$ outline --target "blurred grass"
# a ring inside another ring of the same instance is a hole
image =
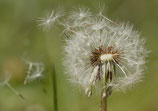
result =
[[[15,58],[19,58],[19,60],[23,58],[34,61],[39,61],[43,62],[47,64],[55,64],[56,69],[57,73],[57,81],[59,105],[59,111],[98,111],[99,107],[99,97],[95,96],[91,98],[86,97],[79,89],[75,88],[68,82],[61,63],[62,56],[61,51],[62,53],[63,40],[60,34],[60,30],[54,29],[50,32],[44,32],[37,27],[37,18],[42,15],[44,11],[56,8],[59,6],[64,7],[64,9],[68,10],[79,5],[81,6],[83,5],[91,8],[94,10],[96,9],[98,2],[97,0],[92,1],[92,0],[41,0],[0,0],[0,5],[0,67],[1,74],[5,64],[14,62],[17,63]],[[158,64],[158,30],[158,16],[157,12],[158,8],[158,0],[116,0],[102,0],[101,4],[105,5],[105,14],[113,20],[130,21],[141,33],[147,40],[146,47],[152,51],[148,59],[147,68],[145,76],[144,81],[138,84],[133,88],[125,93],[114,93],[109,99],[108,107],[109,111],[158,111],[158,79],[157,81],[158,76],[157,72]],[[11,83],[16,90],[22,94],[27,99],[24,101],[20,100],[19,98],[6,87],[0,87],[0,111],[52,111],[52,97],[51,76],[49,73],[45,73],[45,78],[30,83],[26,85],[23,85],[23,76],[17,83],[16,79]],[[10,69],[18,73],[22,70],[21,67],[15,67]]]

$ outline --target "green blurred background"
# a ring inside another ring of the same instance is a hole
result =
[[[108,101],[108,111],[158,111],[158,72],[157,74],[158,65],[158,0],[101,0],[103,1],[95,0],[0,0],[0,75],[7,70],[13,74],[13,77],[10,83],[15,89],[25,97],[25,100],[22,100],[11,91],[8,87],[4,86],[0,86],[0,111],[53,111],[53,95],[51,75],[50,71],[51,67],[50,65],[54,64],[56,69],[57,75],[57,95],[58,101],[59,111],[99,111],[99,96],[94,95],[90,98],[85,96],[81,89],[75,88],[67,81],[67,77],[64,73],[64,69],[61,63],[62,59],[62,53],[63,39],[60,33],[60,30],[54,28],[49,32],[44,32],[37,27],[37,18],[43,16],[43,11],[54,9],[58,7],[62,7],[67,10],[71,10],[71,7],[81,6],[85,6],[96,10],[99,2],[103,5],[105,5],[105,15],[113,20],[128,21],[134,25],[135,29],[137,29],[141,32],[142,36],[147,39],[146,46],[151,51],[150,55],[147,60],[148,61],[147,66],[145,73],[144,81],[138,84],[131,89],[124,93],[118,93],[116,92],[112,94]],[[25,85],[23,84],[24,78],[26,75],[26,68],[22,60],[23,59],[42,62],[46,65],[46,69],[44,78],[39,80],[33,81]]]

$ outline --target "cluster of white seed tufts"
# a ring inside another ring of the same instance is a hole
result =
[[[92,93],[92,87],[94,86],[99,89],[112,90],[116,90],[121,91],[134,84],[140,81],[142,77],[143,72],[145,68],[145,59],[148,53],[148,52],[144,47],[144,43],[145,43],[144,39],[140,38],[140,34],[137,30],[133,30],[133,26],[127,23],[121,23],[117,24],[109,19],[107,17],[103,16],[101,12],[95,13],[91,12],[88,8],[79,8],[69,13],[67,17],[65,17],[63,21],[59,20],[57,22],[65,28],[63,32],[66,36],[66,43],[64,49],[64,64],[66,68],[66,72],[70,77],[71,82],[78,84],[85,89],[89,97]],[[59,15],[54,16],[50,15],[51,19],[56,19]],[[46,19],[40,24],[44,24],[48,20]],[[49,25],[45,24],[47,28],[47,26]]]

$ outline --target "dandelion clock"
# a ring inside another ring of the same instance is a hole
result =
[[[107,111],[107,98],[111,95],[113,91],[124,91],[129,88],[134,84],[141,81],[145,67],[145,59],[148,55],[148,51],[144,47],[145,40],[143,39],[138,31],[134,30],[133,26],[128,23],[119,23],[117,24],[106,17],[101,12],[95,13],[91,12],[88,8],[79,8],[72,11],[63,17],[59,15],[58,16],[59,12],[55,13],[53,10],[53,14],[50,14],[49,20],[53,20],[60,25],[64,27],[64,29],[62,33],[66,36],[64,50],[63,52],[64,56],[63,63],[66,69],[66,73],[69,77],[70,81],[74,84],[76,84],[82,88],[88,96],[91,96],[95,90],[101,94],[101,102],[100,111]],[[49,28],[47,23],[47,19],[43,20],[42,26],[47,26],[43,29]],[[54,14],[56,16],[51,16]]]

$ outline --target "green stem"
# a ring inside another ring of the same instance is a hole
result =
[[[54,111],[58,111],[58,106],[57,95],[57,91],[56,78],[56,73],[55,68],[52,64],[52,80],[53,94],[53,101],[54,107]]]

